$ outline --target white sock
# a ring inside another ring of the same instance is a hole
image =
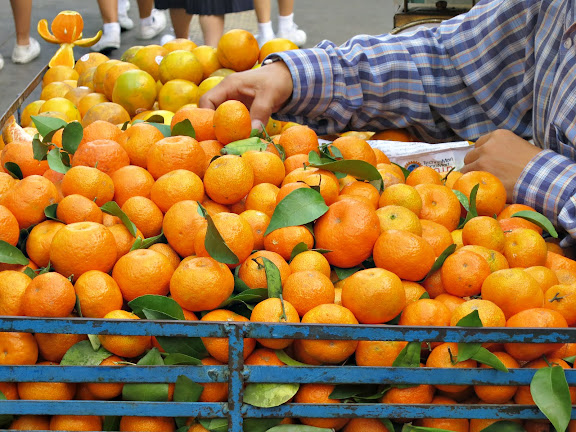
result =
[[[106,35],[115,35],[115,34],[119,35],[121,30],[120,28],[120,24],[117,22],[113,23],[107,23],[103,24],[103,34]]]
[[[125,0],[118,0],[118,14],[121,15],[126,15],[127,13],[127,5]]]
[[[278,34],[287,33],[291,31],[292,31],[294,23],[293,19],[295,14],[291,14],[286,16],[278,16]]]
[[[272,37],[274,36],[274,32],[273,30],[271,21],[264,23],[258,23],[258,28],[259,34],[263,37]]]
[[[150,16],[146,18],[143,18],[139,21],[141,21],[141,26],[144,27],[151,26],[153,23],[154,22],[153,17],[151,14]]]

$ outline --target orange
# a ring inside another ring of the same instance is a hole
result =
[[[302,317],[310,310],[319,305],[333,303],[335,294],[334,286],[330,279],[323,274],[314,270],[304,271],[295,272],[289,275],[283,284],[283,298],[291,303]]]
[[[527,220],[523,219],[519,217],[515,217],[511,218],[507,218],[499,219],[498,221],[505,235],[509,234],[511,232],[516,229],[521,228],[531,229],[538,233],[538,234],[542,234],[543,230],[535,224]]]
[[[246,365],[259,366],[286,366],[278,357],[273,349],[267,348],[256,348],[252,353],[246,360],[245,363]],[[276,300],[280,299],[273,299]]]
[[[503,253],[511,267],[528,267],[545,265],[548,251],[544,240],[541,235],[530,229],[520,228],[506,235],[504,245]]]
[[[481,293],[483,299],[491,301],[501,308],[507,319],[516,314],[524,310],[534,308],[539,308],[543,306],[544,295],[537,281],[521,269],[513,268],[495,271],[486,278],[483,283]]]
[[[504,207],[497,215],[497,220],[505,219],[506,218],[510,218],[516,213],[520,211],[537,211],[532,207],[524,204],[514,203]]]
[[[459,223],[460,215],[460,202],[452,190],[443,185],[431,184],[419,184],[414,187],[421,196],[423,205],[420,214],[421,219],[431,220],[445,226],[450,231],[456,229]]]
[[[373,140],[383,140],[394,141],[409,142],[414,141],[414,137],[405,129],[389,129],[377,132],[370,138]]]
[[[92,52],[84,55],[77,60],[75,64],[74,69],[78,74],[81,74],[90,68],[95,67],[102,63],[106,62],[109,58],[105,55],[97,52]]]
[[[447,306],[451,313],[452,315],[456,309],[457,308],[466,301],[467,300],[465,300],[461,298],[450,294],[444,293],[445,294],[440,294],[435,297],[435,300],[437,300],[441,302],[446,306]]]
[[[502,183],[497,177],[490,173],[483,171],[473,171],[465,174],[454,183],[453,189],[458,190],[470,198],[470,192],[476,184],[479,184],[478,192],[476,198],[476,205],[479,216],[492,216],[497,215],[503,210],[506,203],[506,191]]]
[[[120,432],[138,432],[142,431],[153,432],[174,432],[175,428],[174,421],[171,417],[147,417],[125,416],[120,419]]]
[[[200,177],[195,173],[185,169],[178,169],[165,174],[157,179],[151,188],[150,195],[151,200],[159,207],[162,212],[166,213],[171,207],[177,203],[185,200],[189,200],[201,202],[204,198],[204,186]]]
[[[102,318],[111,311],[121,309],[123,304],[122,294],[115,280],[109,274],[96,270],[91,270],[81,275],[75,283],[74,288],[79,303],[82,316],[89,318]]]
[[[236,100],[229,100],[219,105],[214,114],[214,131],[217,140],[225,145],[234,141],[248,138],[252,129],[251,124],[250,114],[247,107],[241,102]]]
[[[333,141],[332,146],[338,149],[342,155],[343,159],[356,160],[361,160],[370,164],[376,167],[376,155],[367,141],[361,138],[353,136],[342,136]]]
[[[66,317],[71,313],[75,306],[76,298],[72,283],[65,277],[60,274],[53,272],[37,275],[28,285],[22,297],[22,311],[23,315],[33,317]]]
[[[33,365],[37,362],[38,356],[38,348],[37,343],[33,335],[29,333],[7,332],[0,332],[0,365]]]
[[[163,255],[155,251],[144,249],[140,249],[129,252],[119,259],[113,269],[112,276],[117,283],[124,299],[130,301],[142,295],[164,295],[168,294],[170,281],[174,270],[169,260]]]
[[[3,172],[0,172],[0,200],[4,194],[19,182],[19,180],[15,179],[9,174],[5,172],[1,171]]]
[[[200,176],[203,175],[205,154],[201,147],[195,139],[187,136],[178,136],[161,139],[151,146],[148,152],[147,159],[147,169],[156,180],[163,175],[178,169],[185,169],[191,171]]]
[[[0,272],[0,315],[5,316],[18,316],[23,315],[22,309],[23,309],[22,301],[25,291],[31,280],[31,278],[22,272],[11,270],[8,270]]]
[[[87,339],[87,335],[71,334],[58,334],[36,333],[35,336],[41,356],[44,360],[56,362],[60,362],[65,354],[72,346],[81,341]]]
[[[9,209],[1,205],[0,206],[0,240],[4,241],[14,246],[16,246],[18,242],[20,234],[20,231],[17,219],[16,218]]]
[[[55,185],[47,179],[41,176],[33,175],[23,179],[18,182],[10,189],[6,193],[0,197],[0,205],[4,206],[11,212],[18,222],[20,230],[39,223],[46,219],[44,212],[45,207],[58,202],[59,198],[58,192]]]
[[[168,258],[172,265],[175,270],[177,268],[181,261],[180,257],[176,252],[170,245],[163,243],[157,243],[147,248],[160,253],[164,255]]]
[[[339,181],[334,174],[330,171],[322,170],[318,168],[311,167],[305,166],[307,167],[298,168],[287,174],[282,183],[282,187],[283,186],[289,183],[299,182],[303,182],[306,178],[313,174],[320,174],[325,175],[330,177],[336,181]]]
[[[495,386],[477,385],[473,387],[476,394],[482,402],[493,404],[503,404],[512,399],[516,393],[518,386]],[[503,352],[492,352],[507,368],[519,368],[520,366],[518,362],[511,356],[507,353]],[[481,363],[480,368],[490,368],[492,367]]]
[[[55,270],[67,277],[73,276],[75,280],[88,270],[98,270],[109,273],[116,261],[116,243],[114,237],[107,228],[100,224],[92,222],[78,222],[64,227],[55,234],[50,247],[50,260]]]
[[[361,263],[370,256],[380,233],[380,225],[378,217],[372,205],[352,200],[338,201],[331,205],[328,211],[317,220],[314,226],[314,233],[317,248],[330,250],[331,252],[325,254],[326,259],[334,266],[348,268],[353,267]]]
[[[159,64],[162,58],[168,54],[168,50],[161,46],[152,44],[143,47],[136,51],[130,62],[134,64],[139,68],[149,73],[153,77],[154,81],[159,81]]]
[[[483,327],[505,327],[506,323],[506,319],[502,310],[495,304],[487,300],[479,299],[473,299],[467,301],[456,307],[452,313],[452,317],[450,323],[451,327],[457,325],[460,320],[471,313],[475,310],[478,312]]]
[[[576,324],[576,309],[575,305],[576,297],[576,285],[565,285],[559,284],[551,287],[545,291],[544,300],[544,308],[550,309],[559,312],[566,320],[569,326]]]
[[[467,245],[462,247],[457,251],[470,251],[475,253],[483,257],[487,262],[490,268],[491,272],[495,271],[509,268],[509,264],[504,255],[496,251],[487,248],[482,246],[474,245]]]
[[[384,432],[388,431],[387,427],[384,424],[380,419],[362,418],[354,418],[349,420],[349,421],[342,431],[345,432]]]
[[[169,112],[174,112],[187,105],[192,104],[197,104],[200,97],[200,88],[193,82],[181,79],[173,79],[166,82],[159,91],[157,97],[158,105],[161,110],[165,110]]]
[[[18,384],[18,392],[21,400],[71,400],[74,398],[76,390],[76,383],[51,382],[22,382]],[[39,366],[57,366],[57,363],[43,361],[36,364]]]
[[[406,304],[417,300],[421,298],[426,291],[424,287],[418,283],[411,281],[407,281],[403,280],[402,283],[405,293],[406,300]]]
[[[410,173],[406,179],[406,184],[411,186],[415,186],[421,184],[431,184],[442,185],[441,177],[439,173],[431,167],[425,166],[419,166],[410,172]]]
[[[284,160],[285,172],[289,173],[298,168],[301,168],[309,165],[308,156],[307,154],[296,154],[288,157]]]
[[[254,185],[246,197],[245,206],[247,210],[256,210],[265,213],[268,217],[272,217],[276,206],[277,198],[279,191],[278,187],[270,183],[262,183]]]
[[[547,255],[545,266],[546,267],[554,271],[562,270],[566,270],[572,273],[576,273],[576,261],[553,252],[549,252]]]
[[[379,207],[378,202],[379,204],[380,195],[379,191],[372,185],[369,183],[360,181],[356,181],[344,187],[340,190],[340,195],[348,195],[361,197],[365,198],[372,203],[375,209]]]
[[[136,232],[136,236],[132,236],[132,235],[124,225],[120,223],[108,227],[109,231],[113,234],[116,244],[117,250],[117,259],[118,259],[126,254],[130,251],[136,240],[136,238],[144,238],[143,234],[138,230]]]
[[[112,353],[120,357],[129,358],[138,356],[144,353],[149,346],[151,341],[151,336],[132,336],[110,335],[97,335],[103,347]],[[107,319],[119,319],[117,320],[128,319],[137,320],[140,318],[132,313],[121,310],[116,310],[108,313],[102,318]]]
[[[316,251],[306,251],[300,253],[293,258],[290,262],[290,268],[292,272],[311,270],[316,270],[328,277],[330,277],[331,270],[330,265],[327,259],[320,253]]]
[[[114,185],[114,200],[121,208],[129,198],[137,196],[149,198],[154,181],[152,176],[146,169],[133,165],[128,165],[117,170],[111,175]]]
[[[100,140],[111,140],[119,143],[119,139],[123,132],[115,125],[106,121],[98,120],[83,129],[83,136],[80,145],[93,141]]]
[[[318,360],[325,363],[335,364],[343,361],[353,354],[357,347],[358,341],[352,340],[315,340],[303,339],[302,346],[306,353]],[[358,324],[358,321],[350,310],[342,306],[334,304],[321,304],[309,310],[302,318],[301,322],[308,324],[314,323],[325,324]]]
[[[203,70],[203,81],[210,77],[212,73],[223,67],[221,65],[217,55],[217,49],[214,47],[205,45],[201,45],[193,49],[192,51],[200,62],[202,66]]]
[[[143,123],[138,123],[133,125],[121,133],[117,140],[127,153],[131,164],[146,168],[147,164],[147,157],[149,149],[156,143],[164,138],[163,134],[155,127],[149,124]]]
[[[426,367],[447,368],[473,368],[477,367],[477,362],[471,359],[463,361],[457,362],[458,350],[458,343],[443,343],[432,349],[426,363]],[[463,385],[435,385],[436,389],[447,392],[455,393],[466,389],[469,386]]]
[[[27,177],[33,175],[43,175],[45,171],[49,168],[47,160],[41,161],[34,159],[34,155],[32,145],[30,142],[18,141],[14,141],[7,144],[0,153],[1,166],[4,167],[8,162],[17,164],[20,168],[24,177]]]
[[[90,93],[82,97],[79,101],[77,105],[80,112],[82,118],[84,118],[89,110],[94,106],[102,103],[109,102],[109,101],[103,94],[99,93]]]
[[[287,300],[281,300],[277,298],[268,298],[256,304],[251,314],[250,321],[255,322],[284,323],[299,323],[300,319],[299,315],[295,307]],[[292,339],[275,339],[256,339],[260,344],[267,348],[276,350],[279,349],[284,349],[293,343]],[[249,357],[247,361],[251,358]]]
[[[479,294],[482,288],[482,283],[491,273],[489,265],[483,257],[473,252],[461,250],[447,257],[441,269],[441,274],[443,286],[448,293],[461,297],[467,297]]]
[[[379,199],[379,207],[383,207],[387,205],[399,205],[407,208],[419,216],[422,208],[422,199],[419,193],[414,187],[402,183],[398,184],[392,185],[384,189]]]
[[[332,204],[339,199],[339,184],[337,180],[332,177],[334,176],[317,173],[315,173],[307,176],[303,181],[311,187],[314,188],[319,188],[319,192],[328,206]]]
[[[432,402],[434,394],[434,386],[430,385],[420,385],[415,387],[401,388],[393,387],[384,394],[380,401],[381,403],[410,405],[413,404],[428,404]]]
[[[350,310],[361,324],[383,324],[395,318],[402,310],[406,304],[406,297],[404,287],[400,279],[394,274],[386,270],[377,268],[358,271],[346,279],[342,289],[342,305]]]
[[[163,44],[163,47],[167,49],[170,52],[178,50],[182,50],[191,51],[198,46],[197,44],[187,39],[181,38],[177,38]]]
[[[536,359],[523,365],[523,368],[546,368],[550,365],[562,367],[564,369],[571,369],[570,365],[560,358],[555,358],[547,356],[546,360],[545,358]],[[516,404],[529,405],[535,405],[535,402],[532,396],[532,393],[529,386],[519,386],[513,400]],[[576,388],[570,386],[569,390],[572,403],[574,403],[576,396]]]
[[[428,427],[443,430],[448,430],[456,432],[469,432],[469,419],[451,418],[424,418],[422,419],[416,419],[413,423],[414,425],[422,427]],[[444,405],[449,404],[456,404],[457,402],[453,399],[443,396],[436,395],[431,402],[433,404],[440,404]]]
[[[203,337],[202,340],[209,354],[216,359],[224,363],[228,362],[229,349],[228,338],[211,338]],[[212,311],[211,311],[202,317],[201,321],[232,322],[247,322],[249,320],[243,316],[224,309],[217,309]],[[255,347],[256,343],[255,339],[245,338],[244,343],[243,357],[245,359],[251,354]]]
[[[219,40],[216,53],[218,60],[223,67],[231,69],[238,72],[250,69],[258,60],[260,51],[258,43],[253,35],[248,31],[241,29],[233,29],[225,33]]]
[[[161,233],[163,221],[163,214],[159,207],[150,199],[142,196],[135,196],[130,198],[122,205],[121,209],[143,234],[145,238],[156,236]]]
[[[390,367],[407,344],[407,342],[395,341],[359,341],[355,353],[356,364],[359,366],[375,366]]]
[[[94,91],[100,93],[104,94],[104,88],[105,78],[108,71],[115,65],[121,63],[120,61],[115,59],[110,59],[112,60],[107,60],[97,65],[92,78],[92,87]]]
[[[176,111],[171,121],[171,127],[172,127],[186,119],[188,119],[194,128],[196,140],[200,142],[206,140],[215,140],[216,138],[214,127],[214,117],[215,111],[211,109],[191,107],[183,107]]]
[[[130,115],[126,109],[120,104],[112,102],[101,102],[90,107],[86,112],[82,118],[82,126],[85,127],[98,120],[104,120],[116,125],[120,125],[130,121]]]
[[[203,390],[199,398],[199,402],[225,402],[228,398],[228,383],[217,383],[201,383]],[[200,360],[204,366],[216,366],[214,365],[222,366],[225,364],[211,357],[206,357]]]
[[[199,141],[200,146],[202,147],[205,153],[205,167],[204,172],[214,157],[221,155],[221,151],[223,146],[220,142],[214,139]]]
[[[380,235],[374,245],[373,256],[376,266],[393,272],[402,279],[413,281],[417,281],[423,279],[431,269],[435,259],[435,254],[433,249],[428,242],[421,237],[407,231],[393,230],[387,230]]]
[[[299,47],[290,40],[282,38],[275,38],[264,43],[260,49],[259,57],[258,60],[261,64],[267,56],[273,53],[297,49]]]
[[[376,213],[379,219],[380,227],[381,231],[394,230],[400,230],[407,231],[419,236],[422,236],[422,225],[417,215],[408,209],[398,205],[387,205],[377,209]]]
[[[235,254],[238,259],[238,264],[228,266],[235,267],[245,261],[251,253],[254,247],[254,240],[251,227],[245,220],[238,215],[233,213],[222,212],[217,214],[212,217],[213,222],[225,243],[231,251]],[[210,256],[208,251],[206,250],[205,241],[207,231],[207,227],[200,227],[194,242],[194,248],[197,256]]]
[[[283,131],[280,136],[279,144],[284,150],[287,158],[297,154],[303,154],[308,155],[310,151],[318,152],[318,136],[311,128],[301,125],[297,125]]]
[[[503,231],[498,221],[492,217],[484,216],[481,216],[470,219],[465,225],[462,232],[462,240],[464,245],[478,245],[483,246],[501,253],[504,252],[505,236]]]
[[[239,202],[252,188],[254,184],[254,173],[252,167],[246,160],[241,157],[232,155],[226,155],[215,160],[207,167],[204,177],[204,185],[208,196],[214,201],[218,203],[227,205]]]
[[[383,163],[390,164],[390,161],[387,155],[381,150],[377,148],[373,147],[373,150],[376,157],[376,160],[377,164]]]
[[[101,430],[102,426],[102,419],[98,416],[76,415],[53,415],[50,421],[50,430],[66,430],[70,431],[79,430]]]
[[[232,294],[234,287],[234,278],[232,273],[227,266],[209,257],[195,257],[183,261],[174,272],[170,282],[170,292],[173,298],[183,307],[191,311],[202,311],[215,309]]]
[[[506,327],[523,328],[521,327],[540,328],[564,328],[568,327],[566,320],[560,313],[554,310],[537,307],[538,308],[527,309],[523,310],[507,319]],[[526,361],[530,361],[557,349],[563,344],[553,343],[505,343],[504,348],[509,354],[517,360]]]
[[[164,84],[170,80],[179,79],[186,80],[195,83],[197,86],[202,81],[203,75],[203,69],[201,63],[191,51],[185,50],[174,50],[165,55],[159,65],[159,69],[160,81]]]
[[[291,226],[289,227],[285,227],[274,230],[264,237],[264,246],[266,250],[275,252],[282,256],[285,260],[289,260],[294,247],[300,243],[304,243],[309,250],[314,246],[314,237],[306,227],[302,226]]]
[[[23,107],[25,108],[22,110],[20,124],[23,128],[24,127],[32,126],[33,124],[31,117],[37,115],[40,108],[46,100],[36,100]]]
[[[206,225],[206,221],[198,212],[198,202],[191,200],[184,200],[173,205],[166,213],[163,220],[163,232],[170,246],[182,257],[186,257],[195,254],[194,242],[197,232]]]
[[[420,299],[406,305],[399,322],[400,325],[425,326],[446,326],[450,324],[451,313],[447,306],[438,300],[434,299],[425,299]]]
[[[453,244],[453,239],[451,234],[446,227],[438,223],[428,220],[422,219],[420,222],[422,228],[422,232],[421,236],[432,246],[436,256],[440,256],[445,249]]]
[[[266,214],[260,211],[256,210],[246,210],[238,215],[245,220],[251,227],[254,239],[254,249],[259,250],[264,249],[264,234],[270,222],[270,217]]]
[[[389,164],[378,164],[377,168],[382,178],[385,189],[393,185],[400,184],[405,184],[405,180],[404,175],[400,169],[397,166]]]
[[[330,394],[334,391],[335,385],[325,384],[302,384],[299,389],[294,398],[295,403],[333,404],[342,402],[340,400],[330,398]],[[345,418],[299,418],[300,422],[306,425],[314,427],[331,429],[336,430],[340,430],[348,423],[349,419]]]
[[[58,205],[56,214],[57,218],[66,224],[70,224],[76,222],[83,222],[87,221],[99,223],[102,223],[103,215],[102,211],[94,202],[83,196],[78,194],[74,194],[64,197]]]
[[[81,144],[72,158],[72,167],[83,165],[83,166],[94,167],[109,175],[118,169],[130,164],[129,156],[125,150],[115,141],[105,139],[103,140],[97,140]]]
[[[115,64],[107,70],[104,78],[103,89],[103,93],[109,100],[113,100],[113,91],[115,86],[119,79],[120,75],[127,71],[132,70],[139,70],[136,66],[130,63],[121,61],[121,62]]]
[[[62,183],[62,191],[65,196],[73,194],[79,194],[91,200],[94,200],[97,205],[101,206],[107,202],[112,200],[114,195],[114,184],[111,177],[96,168],[84,166],[78,166],[70,169],[64,176]]]
[[[19,430],[50,430],[50,419],[48,416],[32,415],[23,415],[13,420],[9,427],[10,429]]]
[[[563,256],[565,255],[564,251],[560,245],[551,240],[547,239],[546,242],[546,244],[548,251],[554,252]]]
[[[290,267],[284,258],[277,253],[264,250],[258,250],[249,256],[241,265],[238,272],[238,277],[249,287],[253,289],[268,287],[266,271],[264,265],[264,258],[269,260],[279,269],[282,285],[292,272]]]
[[[252,167],[254,174],[254,186],[263,183],[270,183],[276,186],[280,185],[285,176],[285,169],[284,164],[280,158],[274,154],[269,152],[251,151],[247,151],[241,157]]]
[[[302,181],[294,181],[296,182],[285,183],[281,186],[277,196],[276,198],[276,202],[277,204],[290,193],[294,190],[296,189],[303,188],[309,188],[311,187]]]

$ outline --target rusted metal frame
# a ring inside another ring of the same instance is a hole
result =
[[[229,385],[228,408],[228,428],[229,432],[243,432],[243,416],[242,412],[243,406],[244,372],[244,327],[235,323],[226,323],[229,336],[229,360],[228,364],[229,368]]]

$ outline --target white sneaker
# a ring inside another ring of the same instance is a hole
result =
[[[166,34],[162,36],[160,40],[160,45],[162,45],[162,46],[167,43],[175,39],[175,36],[171,34]]]
[[[140,33],[139,38],[146,40],[154,38],[158,35],[165,29],[167,22],[166,18],[165,13],[157,9],[153,9],[151,16],[153,21],[151,25],[145,26],[140,25]]]
[[[120,14],[119,12],[118,17],[119,23],[122,31],[123,30],[130,30],[134,28],[134,23],[132,19],[126,14]]]
[[[271,34],[266,34],[268,35],[260,34],[256,34],[255,37],[257,41],[260,48],[267,42],[278,37],[273,33]]]
[[[0,71],[4,66],[4,60],[2,56],[0,54]]]
[[[40,55],[41,50],[39,42],[31,37],[30,38],[30,44],[25,46],[15,45],[12,55],[12,62],[19,64],[23,64],[28,63]]]
[[[120,49],[120,34],[110,33],[106,33],[101,36],[101,40],[91,47],[91,50],[95,52],[109,52],[115,49]]]
[[[277,37],[282,38],[288,39],[295,43],[297,46],[301,47],[306,44],[307,37],[306,33],[302,30],[301,31],[295,23],[291,30],[287,32],[281,32],[283,33],[278,32]]]

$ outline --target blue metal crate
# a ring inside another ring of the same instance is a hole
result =
[[[0,322],[0,331],[52,333],[142,335],[189,337],[229,337],[229,366],[135,366],[131,367],[75,366],[46,367],[40,366],[0,366],[0,382],[124,382],[174,383],[181,374],[196,382],[229,382],[229,399],[227,403],[103,401],[34,401],[26,400],[0,401],[0,414],[72,414],[83,415],[144,416],[152,414],[159,416],[178,417],[228,418],[230,432],[242,432],[244,418],[323,417],[430,418],[466,418],[543,419],[544,415],[535,406],[515,405],[402,405],[374,403],[364,404],[286,404],[272,408],[259,408],[243,403],[243,388],[246,383],[283,383],[287,382],[345,384],[442,384],[529,385],[535,369],[511,369],[509,374],[492,369],[450,369],[337,366],[283,367],[245,366],[243,360],[243,338],[345,339],[362,340],[472,342],[523,342],[540,343],[576,341],[576,329],[547,329],[430,327],[299,324],[269,324],[246,322],[135,321],[74,318],[56,319],[5,317]],[[568,384],[576,386],[576,370],[565,370]],[[576,407],[571,414],[576,418]]]

